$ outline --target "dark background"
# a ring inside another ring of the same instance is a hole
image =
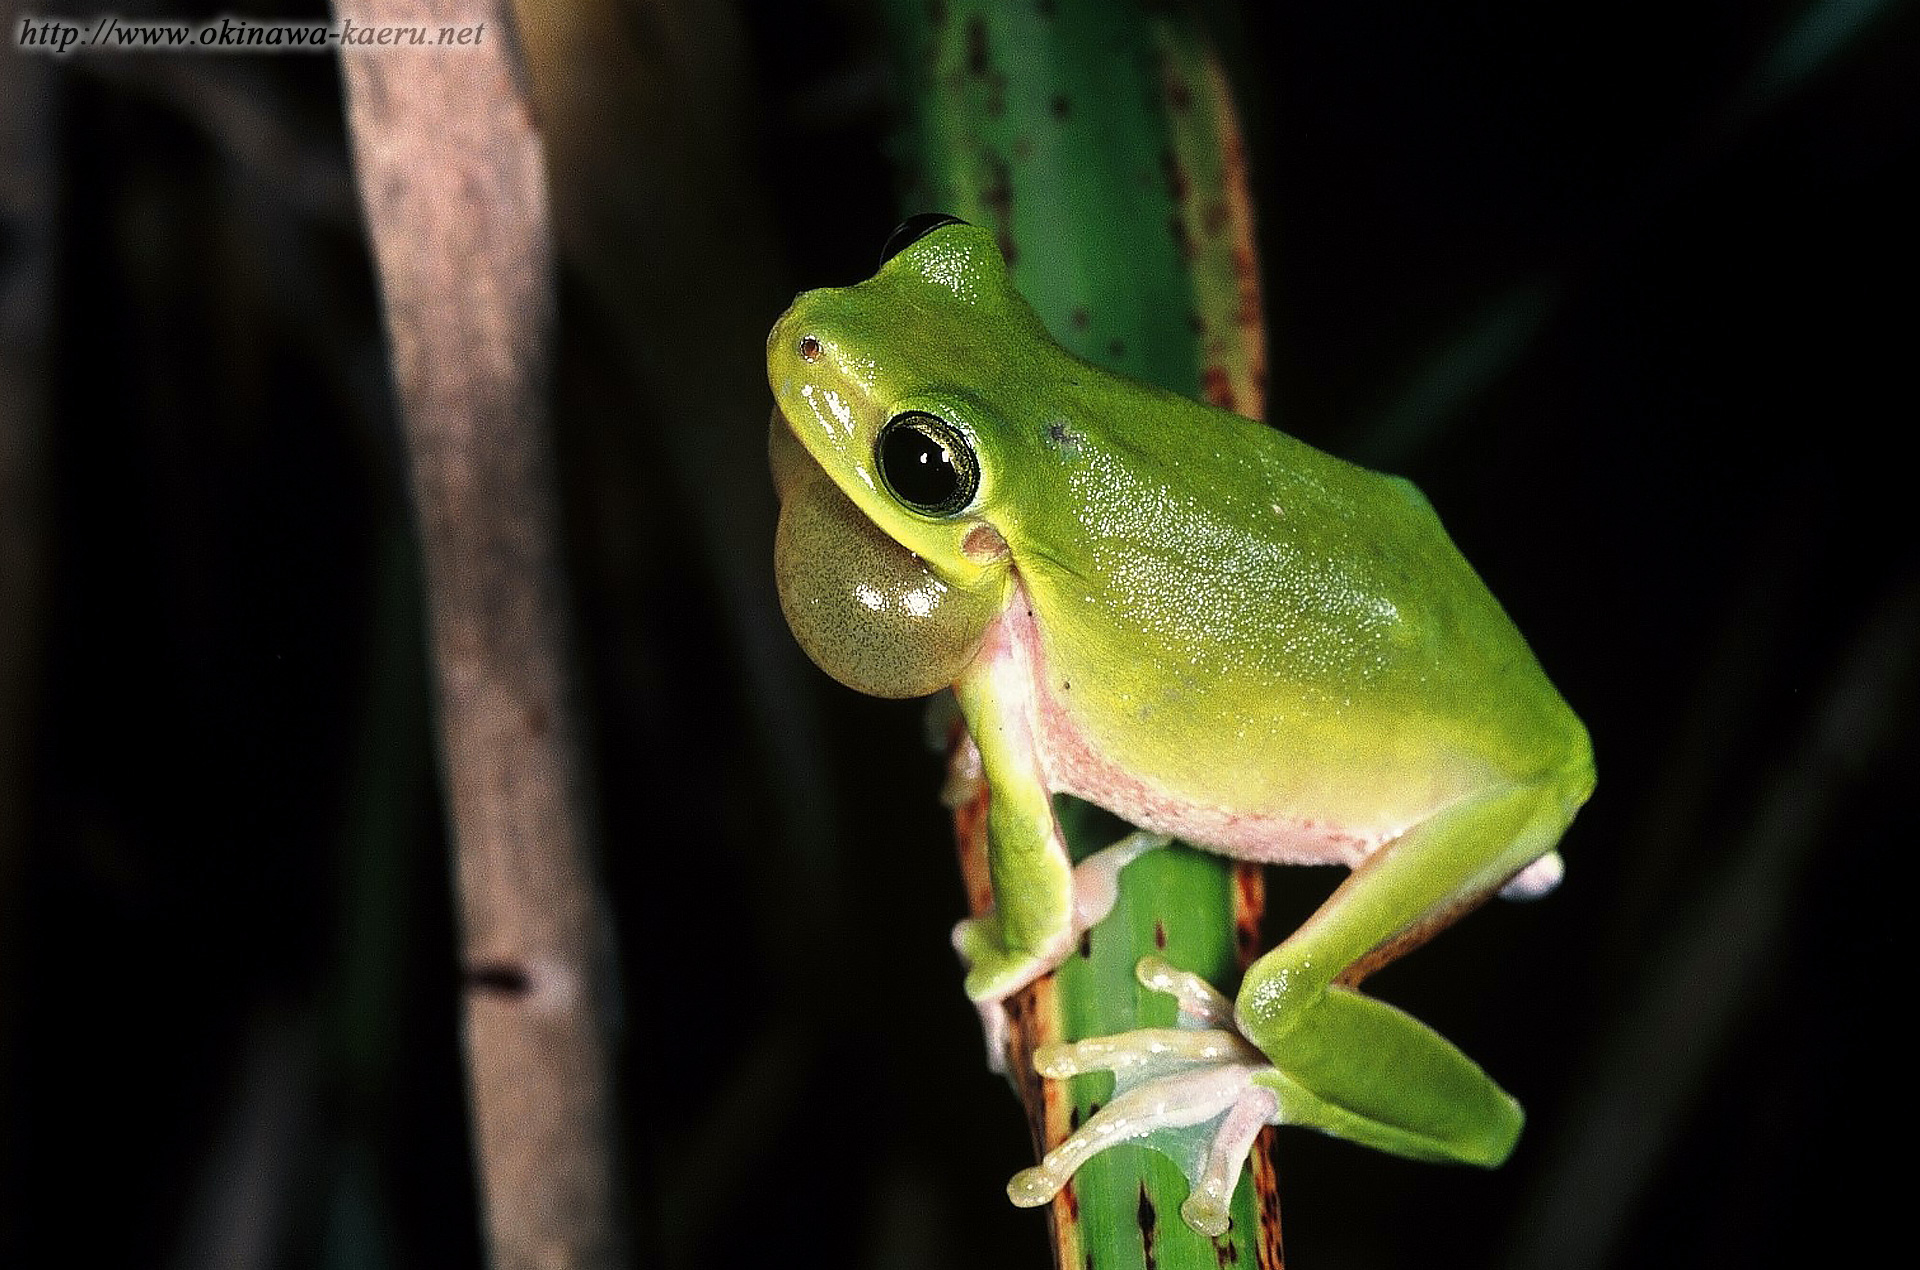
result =
[[[1277,422],[1313,443],[1418,481],[1594,734],[1601,783],[1565,843],[1567,883],[1539,905],[1493,905],[1372,984],[1459,1042],[1526,1103],[1531,1124],[1512,1163],[1491,1175],[1412,1164],[1294,1131],[1279,1144],[1288,1249],[1296,1266],[1823,1264],[1898,1236],[1902,1195],[1876,1129],[1907,1112],[1900,935],[1909,894],[1891,873],[1909,845],[1920,574],[1907,514],[1920,110],[1920,26],[1913,4],[1357,5],[1238,13],[1231,42],[1259,194]],[[38,277],[47,410],[1,383],[0,424],[43,436],[21,706],[3,725],[30,740],[0,783],[1,954],[0,1263],[161,1265],[457,1265],[478,1259],[457,1044],[452,926],[398,444],[332,58],[22,58],[8,36],[0,73],[32,87],[41,145],[9,180],[0,282]],[[691,475],[606,354],[574,274],[564,283],[561,436],[583,663],[626,1003],[624,1068],[638,1201],[673,1264],[740,1265],[792,1247],[876,1267],[1039,1263],[1042,1220],[1002,1198],[1029,1149],[1016,1104],[986,1072],[946,935],[963,904],[916,704],[864,700],[825,681],[785,641],[766,554],[719,571],[701,533],[716,498],[771,535],[762,413],[743,413]],[[742,5],[758,214],[786,272],[759,279],[769,324],[794,288],[863,277],[895,217],[881,28],[855,5]],[[1277,936],[1333,882],[1322,871],[1271,872]],[[742,395],[763,379],[758,343],[711,350]],[[667,310],[656,337],[702,346]],[[701,242],[723,277],[735,242]]]

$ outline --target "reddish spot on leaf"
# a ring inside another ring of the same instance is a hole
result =
[[[1175,153],[1169,149],[1161,153],[1161,167],[1170,195],[1175,202],[1185,202],[1189,193],[1189,179],[1184,167]]]
[[[1170,109],[1177,114],[1185,114],[1192,107],[1192,91],[1190,85],[1176,71],[1170,61],[1162,61],[1163,90]]]
[[[1204,368],[1202,373],[1203,395],[1208,402],[1223,409],[1233,410],[1235,399],[1231,379],[1226,369],[1216,364],[1210,364]]]

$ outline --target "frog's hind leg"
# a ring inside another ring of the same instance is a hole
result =
[[[1256,1077],[1279,1094],[1284,1118],[1404,1156],[1491,1166],[1506,1159],[1523,1124],[1519,1106],[1454,1045],[1402,1011],[1333,982],[1340,973],[1464,910],[1550,851],[1590,788],[1591,776],[1571,769],[1537,782],[1508,786],[1453,804],[1374,852],[1294,935],[1256,962],[1244,980],[1235,1010],[1240,1029],[1272,1061],[1273,1070]]]
[[[1233,1006],[1199,979],[1149,957],[1137,969],[1144,986],[1176,996],[1184,1030],[1151,1029],[1043,1048],[1035,1064],[1050,1079],[1108,1069],[1116,1079],[1116,1097],[1036,1167],[1018,1175],[1008,1189],[1017,1204],[1044,1203],[1087,1157],[1121,1141],[1134,1141],[1166,1154],[1185,1170],[1193,1190],[1181,1213],[1191,1227],[1212,1235],[1225,1230],[1227,1204],[1253,1136],[1263,1123],[1296,1124],[1411,1158],[1493,1165],[1507,1156],[1523,1123],[1519,1106],[1453,1045],[1407,1014],[1340,984],[1341,973],[1375,964],[1378,954],[1415,943],[1549,851],[1591,785],[1591,774],[1568,776],[1494,790],[1446,808],[1374,852],[1294,936],[1253,965]]]

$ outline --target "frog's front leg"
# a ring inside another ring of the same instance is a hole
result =
[[[1005,999],[1056,967],[1068,956],[1081,934],[1104,918],[1116,902],[1119,872],[1135,859],[1172,841],[1167,835],[1138,830],[1072,865],[1053,809],[1051,792],[1035,743],[1030,693],[1019,675],[994,672],[991,664],[955,687],[989,792],[987,862],[994,903],[989,912],[956,925],[953,942],[968,968],[965,989],[980,1011],[991,1068],[1004,1071],[1007,1030]]]
[[[953,945],[969,968],[966,987],[980,1014],[990,1069],[1004,1073],[1009,1030],[1005,999],[1058,966],[1085,931],[1100,922],[1111,910],[1117,899],[1119,873],[1125,866],[1146,853],[1170,845],[1171,837],[1138,829],[1072,866],[1070,881],[1070,918],[1064,940],[1047,939],[1041,946],[1023,951],[1009,947],[998,904],[983,917],[966,919],[955,925]]]
[[[1057,1047],[1035,1057],[1042,1074],[1060,1077],[1098,1070],[1115,1071],[1117,1096],[1072,1137],[1008,1188],[1018,1204],[1045,1203],[1086,1156],[1120,1141],[1135,1140],[1168,1154],[1187,1172],[1193,1191],[1182,1215],[1204,1234],[1225,1230],[1227,1202],[1251,1136],[1261,1123],[1293,1123],[1412,1158],[1493,1166],[1509,1154],[1523,1122],[1520,1106],[1453,1045],[1403,1011],[1334,983],[1341,971],[1498,888],[1552,848],[1591,786],[1591,771],[1570,763],[1568,769],[1531,783],[1506,786],[1457,803],[1415,825],[1371,855],[1296,933],[1250,968],[1229,1018],[1219,1006],[1204,1003],[1205,986],[1143,962],[1142,982],[1175,994],[1195,1038],[1171,1047],[1153,1030]]]

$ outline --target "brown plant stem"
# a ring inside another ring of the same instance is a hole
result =
[[[602,950],[606,918],[592,868],[594,832],[569,661],[570,636],[547,405],[554,306],[553,245],[542,151],[507,10],[484,0],[336,0],[336,15],[364,26],[484,27],[477,43],[457,51],[341,50],[357,179],[377,265],[418,521],[466,981],[465,1027],[476,1165],[491,1263],[500,1268],[625,1265],[627,1260],[614,1163],[615,1107]]]

